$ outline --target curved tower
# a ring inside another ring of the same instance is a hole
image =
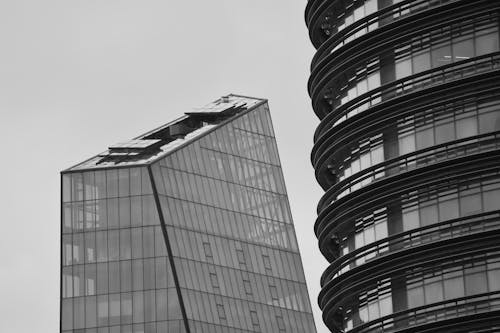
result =
[[[325,322],[332,332],[498,332],[500,328],[500,69],[499,34],[500,1],[484,0],[357,0],[309,0],[305,14],[311,40],[317,50],[312,62],[308,87],[314,111],[321,121],[314,136],[314,146],[311,157],[317,180],[326,192],[319,202],[315,231],[321,251],[330,263],[321,280],[322,290],[318,298]]]

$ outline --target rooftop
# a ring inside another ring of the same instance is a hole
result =
[[[183,145],[193,141],[208,132],[240,114],[252,109],[266,101],[265,99],[256,98],[230,94],[200,108],[196,108],[180,117],[168,123],[131,140],[111,145],[107,150],[83,162],[63,171],[64,172],[100,168],[143,165],[151,163],[156,160],[167,155]]]

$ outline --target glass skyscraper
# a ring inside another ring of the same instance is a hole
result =
[[[114,145],[104,152],[62,172],[61,275],[61,332],[101,333],[256,332],[316,332],[314,324],[268,107],[267,100],[229,95],[130,141]]]
[[[308,87],[314,111],[321,121],[314,136],[314,145],[311,157],[317,180],[325,192],[319,203],[315,230],[321,252],[330,263],[321,280],[322,290],[318,299],[325,322],[332,332],[500,332],[500,50],[499,45],[500,1],[483,0],[311,0],[307,3],[306,20],[311,40],[317,51],[313,59]]]

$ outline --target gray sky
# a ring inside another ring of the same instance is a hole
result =
[[[0,296],[0,332],[58,332],[59,264],[59,171],[104,150],[110,144],[131,138],[168,121],[194,107],[202,106],[224,94],[233,93],[268,98],[276,134],[317,327],[320,333],[328,332],[322,323],[316,300],[319,290],[319,278],[327,263],[319,253],[313,231],[316,204],[322,193],[314,178],[309,158],[314,130],[318,122],[311,108],[306,89],[310,61],[314,51],[308,39],[303,17],[306,1],[274,0],[223,0],[199,1],[142,0],[0,0],[0,133],[2,152],[0,202],[3,216],[0,246]]]

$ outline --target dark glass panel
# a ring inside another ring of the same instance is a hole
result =
[[[63,299],[61,305],[62,309],[60,310],[62,311],[61,316],[61,325],[63,330],[71,330],[73,327],[73,299],[69,298],[67,299]]]
[[[85,298],[83,297],[78,297],[73,299],[73,328],[76,329],[80,329],[84,328],[85,324]]]
[[[144,304],[143,293],[142,291],[138,291],[133,293],[133,298],[132,302],[133,308],[133,322],[135,323],[139,323],[144,321]]]
[[[131,168],[130,171],[130,195],[134,196],[135,195],[140,195],[142,191],[141,190],[141,169],[139,168]]]
[[[132,226],[141,226],[142,224],[142,200],[140,196],[135,196],[130,198],[131,212],[130,220]]]
[[[453,51],[454,61],[459,61],[468,59],[474,57],[474,42],[472,38],[469,36],[464,37],[460,38],[454,39],[453,44]]]
[[[82,265],[76,265],[78,266],[73,266],[73,296],[75,297],[84,296],[84,288],[85,284],[84,275],[84,266]]]
[[[62,225],[63,229],[62,232],[64,233],[68,233],[72,232],[72,204],[64,204],[63,207]]]
[[[432,67],[434,68],[448,64],[452,62],[451,46],[448,43],[447,45],[437,46],[439,47],[434,47],[431,52]]]
[[[500,130],[500,110],[494,111],[496,112],[483,113],[479,115],[479,132],[482,133],[486,133]]]
[[[131,231],[131,255],[133,259],[142,258],[143,255],[142,250],[142,244],[143,246],[142,239],[142,228],[133,228]]]
[[[121,168],[123,169],[118,169],[118,182],[119,196],[122,197],[129,196],[130,194],[130,182],[129,169],[125,169]]]
[[[121,308],[120,301],[120,294],[110,294],[109,297],[109,325],[119,325],[120,323],[120,306]]]
[[[108,293],[108,264],[106,263],[98,263],[97,266],[97,294],[103,294]]]
[[[92,233],[86,233],[85,236],[85,262],[87,263],[91,263],[96,261],[96,242],[95,238],[96,234],[95,232],[90,232]]]
[[[132,259],[131,258],[131,230],[129,229],[123,229],[121,230],[120,231],[120,260]]]
[[[108,284],[110,293],[115,293],[120,292],[120,263],[118,262],[110,262],[108,265],[109,277]]]
[[[155,241],[154,234],[154,227],[147,227],[142,229],[143,231],[143,253],[144,257],[153,257],[154,255],[155,244],[154,241]]]
[[[495,28],[485,29],[476,34],[476,56],[487,54],[499,50],[499,44],[498,27],[493,27]]]
[[[96,218],[95,223],[96,229],[107,229],[107,200],[103,199],[104,200],[97,200],[95,203],[95,210]]]
[[[130,200],[129,196],[124,198],[120,198],[119,201],[119,220],[120,228],[122,228],[129,227],[131,222],[131,213]]]
[[[102,171],[96,171],[95,174],[96,197],[96,199],[102,199],[107,197],[106,188],[106,176],[105,171],[100,170]]]
[[[94,172],[84,172],[83,174],[84,194],[84,200],[93,200],[97,197],[96,196],[94,177]]]
[[[149,178],[148,170],[145,168],[141,168],[141,174],[142,182],[141,180],[142,188],[142,194],[152,194],[151,183],[150,179]]]
[[[98,231],[100,232],[96,232],[96,243],[97,261],[100,262],[107,261],[108,259],[107,235],[107,231]]]
[[[110,230],[108,233],[108,252],[109,260],[118,260],[119,258],[119,230]]]
[[[121,292],[128,292],[132,290],[132,277],[131,262],[130,260],[126,260],[124,261],[120,261],[120,288]]]
[[[113,228],[118,228],[119,226],[119,207],[118,200],[119,199],[116,198],[112,199],[108,199],[107,202],[107,213],[108,211],[107,218],[108,226],[110,229]]]
[[[150,258],[152,259],[144,259],[143,263],[144,267],[144,279],[143,281],[144,285],[144,289],[154,289],[155,287],[155,262],[154,258]]]
[[[167,319],[167,303],[168,305],[167,298],[167,289],[159,289],[161,290],[156,290],[156,320],[158,321]]]
[[[124,324],[128,324],[132,323],[132,294],[130,293],[122,293],[121,296],[121,300],[120,315],[121,319],[120,321],[122,325]],[[129,327],[129,331],[131,331],[131,327]]]
[[[85,327],[95,327],[97,324],[97,310],[96,297],[94,296],[90,296],[85,298],[86,299],[85,312]]]
[[[147,322],[156,320],[156,298],[155,296],[156,294],[154,290],[148,290],[144,292],[144,313],[145,321]]]
[[[107,197],[111,198],[113,197],[117,197],[118,195],[118,170],[114,169],[108,169],[110,170],[106,170],[106,175],[107,193]]]
[[[143,280],[143,261],[139,259],[140,260],[132,260],[132,274],[133,290],[142,290],[144,289]]]
[[[85,265],[85,295],[95,295],[96,293],[97,272],[96,271],[97,269],[95,264],[88,264],[90,265]]]
[[[62,297],[64,298],[73,297],[73,280],[72,267],[70,266],[68,267],[63,267],[62,270]]]
[[[71,200],[71,175],[69,174],[63,174],[62,177],[62,193],[63,193],[62,197],[62,201],[65,202],[70,202]]]
[[[97,317],[98,325],[101,326],[107,326],[108,324],[108,313],[109,309],[108,302],[108,295],[99,295],[97,299]]]
[[[465,290],[467,296],[474,295],[487,292],[488,285],[487,283],[486,272],[482,272],[472,273],[466,269],[465,274]]]

